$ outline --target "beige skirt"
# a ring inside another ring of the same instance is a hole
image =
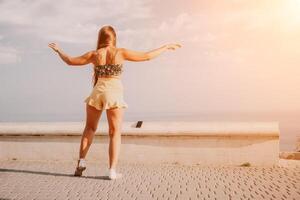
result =
[[[98,80],[91,93],[91,94],[83,101],[99,110],[114,108],[128,108],[128,104],[124,101],[123,94],[123,89],[124,91],[123,85],[121,79],[117,78],[106,78],[100,77],[102,78],[98,78]]]

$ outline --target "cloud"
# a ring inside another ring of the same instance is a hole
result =
[[[15,63],[20,62],[21,59],[19,55],[19,51],[15,48],[11,46],[5,45],[1,43],[4,38],[6,38],[2,35],[0,35],[0,64],[11,64]]]
[[[130,0],[124,1],[120,0],[112,1],[105,0],[101,1],[97,0],[81,1],[67,0],[63,0],[58,3],[51,1],[52,0],[42,1],[35,0],[28,2],[29,1],[13,0],[15,1],[6,0],[0,2],[0,10],[1,14],[0,23],[11,26],[21,34],[27,34],[47,40],[53,40],[72,43],[84,43],[89,44],[95,41],[95,37],[100,26],[119,20],[123,23],[137,19],[146,19],[151,17],[151,11],[149,7],[144,4],[148,1]]]
[[[197,15],[189,14],[185,12],[179,12],[176,16],[172,16],[163,20],[159,19],[159,16],[156,17],[157,19],[156,23],[152,24],[151,26],[131,27],[124,29],[119,33],[121,38],[128,41],[126,45],[131,47],[136,46],[140,46],[142,41],[143,48],[149,48],[162,43],[163,42],[179,42],[177,43],[203,42],[201,41],[208,42],[214,40],[214,35],[210,32],[205,31],[202,26],[203,20],[202,15]],[[136,41],[135,43],[132,38]]]
[[[19,54],[19,51],[13,47],[9,46],[4,46],[0,44],[0,64],[13,64],[21,61]]]

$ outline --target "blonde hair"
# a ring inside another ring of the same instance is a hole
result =
[[[97,43],[96,50],[109,46],[111,43],[115,48],[116,46],[116,33],[113,27],[109,25],[105,25],[99,30],[98,34],[98,38]],[[98,78],[96,75],[96,71],[94,67],[93,84],[93,86],[95,86],[97,82]]]

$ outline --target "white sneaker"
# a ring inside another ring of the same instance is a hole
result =
[[[108,177],[110,180],[117,179],[122,177],[122,174],[121,173],[117,173],[115,169],[108,169]]]
[[[86,164],[85,159],[80,159],[79,162],[79,167],[82,168],[86,168]]]
[[[79,159],[78,162],[78,167],[77,165],[76,169],[74,173],[74,176],[82,176],[82,172],[86,169],[86,164],[84,159]]]

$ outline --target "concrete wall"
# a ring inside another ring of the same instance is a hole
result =
[[[152,163],[175,162],[185,164],[195,164],[238,165],[248,162],[252,165],[273,165],[278,163],[279,147],[279,130],[277,122],[145,122],[141,128],[135,128],[135,122],[125,122],[122,127],[122,142],[119,162],[135,162]],[[84,122],[61,123],[0,123],[0,159],[33,159],[77,160],[80,143],[80,136],[84,127]],[[87,156],[87,160],[101,160],[108,163],[108,140],[107,132],[108,128],[106,123],[101,122],[91,147]]]

